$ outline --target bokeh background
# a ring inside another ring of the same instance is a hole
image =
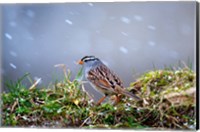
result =
[[[94,3],[79,3],[47,4],[5,4],[0,6],[2,11],[1,18],[1,30],[2,64],[1,73],[3,80],[16,80],[27,72],[31,74],[32,78],[36,80],[41,77],[40,86],[47,86],[52,83],[57,79],[62,81],[63,77],[62,70],[53,66],[57,64],[65,64],[72,72],[72,79],[81,67],[74,63],[85,55],[94,55],[98,57],[107,65],[120,76],[123,81],[125,86],[129,86],[130,82],[134,81],[141,74],[155,68],[162,69],[166,66],[174,65],[181,61],[192,63],[194,70],[196,65],[195,58],[196,13],[196,1],[192,2],[150,2]],[[28,81],[26,85],[31,85]],[[91,90],[90,86],[87,88]]]

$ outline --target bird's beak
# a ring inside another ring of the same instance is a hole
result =
[[[76,63],[82,65],[83,65],[84,62],[80,60]]]

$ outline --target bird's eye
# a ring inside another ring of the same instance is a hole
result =
[[[90,60],[85,60],[85,62],[88,62]]]
[[[85,59],[84,62],[92,61],[96,61],[98,59],[94,58],[87,58],[89,59]]]

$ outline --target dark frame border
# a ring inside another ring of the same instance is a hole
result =
[[[197,2],[196,5],[196,74],[197,72],[196,77],[196,130],[199,130],[199,2]]]

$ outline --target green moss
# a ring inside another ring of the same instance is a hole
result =
[[[11,92],[8,93],[2,93],[2,126],[13,126],[28,127],[32,126],[43,127],[68,127],[101,128],[118,128],[151,129],[158,128],[183,129],[188,129],[196,122],[195,115],[195,111],[194,94],[191,95],[191,88],[195,88],[196,78],[195,73],[191,70],[185,68],[174,71],[172,70],[156,70],[145,73],[128,87],[129,90],[142,98],[142,100],[138,101],[131,100],[127,97],[123,97],[122,101],[116,105],[112,105],[110,101],[98,106],[97,106],[82,88],[83,84],[79,81],[81,77],[81,71],[74,80],[70,80],[70,71],[66,75],[64,80],[57,83],[49,89],[45,88],[36,88],[36,87],[29,89],[22,84],[22,81],[27,75],[15,82],[6,83]],[[179,94],[172,95],[177,92]],[[178,103],[175,101],[180,100]]]

